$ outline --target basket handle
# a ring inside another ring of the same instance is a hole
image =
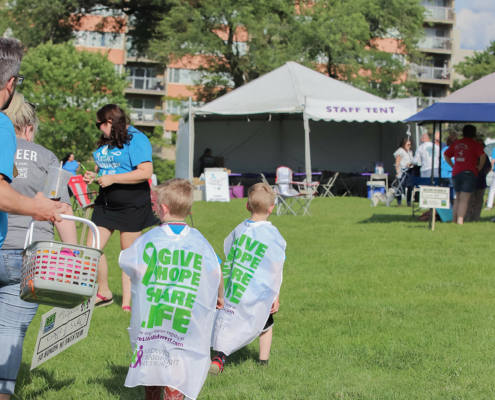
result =
[[[82,218],[74,216],[61,214],[62,219],[80,222],[86,224],[91,230],[93,234],[92,243],[92,247],[95,248],[100,249],[100,235],[98,230],[96,226],[92,221]],[[28,247],[32,243],[33,239],[33,235],[34,225],[35,220],[33,219],[29,224],[24,245],[24,249]]]

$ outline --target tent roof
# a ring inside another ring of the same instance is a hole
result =
[[[408,119],[408,121],[419,122],[433,122],[437,121],[446,122],[495,122],[495,72],[476,81],[457,91]]]
[[[387,101],[342,82],[294,62],[287,62],[286,64],[254,80],[243,86],[232,91],[200,108],[195,110],[194,114],[198,115],[211,114],[234,115],[241,115],[265,113],[289,113],[302,112],[305,97],[330,101],[364,102],[371,103],[387,103]]]

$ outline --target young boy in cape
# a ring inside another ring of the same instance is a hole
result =
[[[163,400],[181,400],[186,396],[193,399],[197,397],[207,376],[210,363],[210,334],[213,327],[215,309],[223,308],[223,285],[220,266],[216,254],[206,239],[195,229],[191,229],[183,220],[189,215],[193,202],[193,188],[190,182],[184,179],[173,179],[151,189],[158,195],[158,212],[162,225],[149,231],[136,240],[131,247],[121,252],[119,263],[121,267],[131,278],[132,310],[129,332],[134,353],[125,383],[125,387],[145,386],[145,400],[162,400],[161,390],[164,386]]]
[[[269,185],[259,183],[249,188],[247,208],[251,213],[251,218],[244,221],[225,239],[224,249],[227,260],[222,268],[225,288],[225,307],[217,312],[216,320],[212,338],[213,349],[218,351],[211,364],[209,373],[215,375],[223,371],[226,357],[240,348],[248,344],[259,336],[260,355],[259,353],[260,364],[268,364],[272,339],[273,315],[279,308],[279,294],[282,281],[282,272],[285,259],[286,242],[276,228],[267,220],[273,210],[276,195]]]

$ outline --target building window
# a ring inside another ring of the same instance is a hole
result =
[[[128,75],[126,78],[130,83],[130,87],[134,89],[151,90],[164,90],[163,79],[157,78],[157,73],[156,68],[136,67],[126,67],[126,71]]]
[[[427,37],[437,37],[446,38],[450,36],[448,31],[446,30],[448,29],[438,28],[432,28],[426,27],[425,29],[425,33]]]
[[[162,120],[163,111],[160,107],[160,104],[155,101],[155,100],[139,98],[131,98],[127,100],[131,110],[129,115],[132,121],[139,121],[155,123],[160,123]]]
[[[168,114],[176,114],[180,115],[184,114],[188,112],[189,105],[189,101],[187,100],[174,100],[170,101],[167,101],[166,105],[167,113]],[[192,106],[194,107],[198,107],[202,106],[205,102],[192,101]]]
[[[114,10],[110,9],[107,7],[100,4],[98,4],[89,10],[88,9],[88,14],[93,15],[95,15],[105,17],[125,17],[124,13],[118,10]]]
[[[202,79],[202,73],[197,70],[187,69],[173,68],[169,69],[168,81],[171,83],[179,83],[183,84],[194,85]]]
[[[76,34],[75,45],[87,47],[98,47],[117,48],[121,49],[123,45],[123,34],[116,34],[107,32],[103,33],[96,32],[90,31],[77,31]]]

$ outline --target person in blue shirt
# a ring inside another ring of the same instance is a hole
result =
[[[22,350],[22,338],[27,329],[32,318],[32,313],[26,309],[26,303],[19,298],[19,287],[22,259],[19,255],[12,257],[5,252],[0,257],[0,327],[0,344],[0,396],[1,400],[8,400],[14,392],[17,371],[21,362],[20,352],[15,348],[6,344],[12,341],[20,344]],[[63,206],[59,203],[46,198],[39,191],[33,199],[22,195],[12,188],[10,184],[17,174],[14,168],[14,158],[17,146],[14,127],[10,119],[4,114],[0,112],[0,249],[8,232],[8,217],[7,213],[30,216],[39,221],[61,222],[61,218],[57,210]],[[24,78],[19,72],[23,53],[23,47],[17,39],[0,37],[0,110],[6,110],[9,106],[15,93],[16,86],[21,84]]]
[[[75,176],[76,175],[79,168],[80,163],[75,160],[75,157],[73,153],[68,153],[62,160],[63,165],[62,166],[63,169],[66,170],[71,173]]]
[[[96,181],[100,186],[99,194],[95,201],[95,205],[91,221],[97,225],[101,240],[101,248],[104,248],[110,237],[115,230],[120,231],[120,239],[122,251],[127,248],[141,235],[141,231],[156,224],[157,220],[152,210],[149,180],[153,174],[152,153],[151,145],[147,137],[130,124],[130,119],[118,105],[108,104],[100,109],[97,113],[97,128],[101,130],[102,134],[97,144],[97,149],[93,154],[97,168],[97,172],[85,172],[84,179],[87,184]],[[101,256],[98,274],[99,287],[95,307],[107,306],[113,303],[113,297],[108,284],[107,262],[105,256]],[[128,313],[131,309],[131,282],[128,276],[122,271],[122,284],[123,290],[122,309]],[[88,246],[91,242],[92,235],[88,234]]]

